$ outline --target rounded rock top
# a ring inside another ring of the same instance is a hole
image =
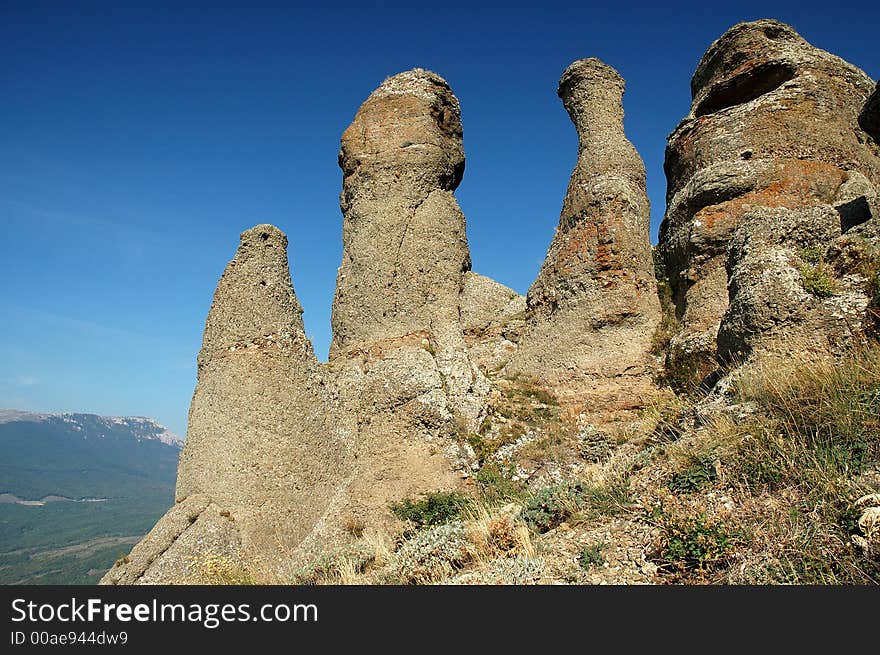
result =
[[[431,101],[439,95],[443,94],[455,99],[452,89],[446,80],[434,72],[420,68],[415,68],[394,75],[385,79],[381,85],[373,92],[372,97],[399,95],[412,95]]]
[[[561,97],[568,93],[573,86],[580,83],[597,84],[607,85],[612,84],[618,85],[622,90],[625,83],[623,77],[616,69],[597,58],[592,57],[575,61],[567,67],[560,78],[557,93]]]

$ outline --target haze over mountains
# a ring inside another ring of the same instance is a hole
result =
[[[172,503],[178,456],[183,443],[181,438],[147,417],[106,417],[81,413],[52,414],[0,409],[0,583],[69,584],[92,583],[147,530]]]

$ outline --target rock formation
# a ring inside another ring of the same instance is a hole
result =
[[[582,404],[601,403],[610,408],[616,401],[630,405],[649,386],[653,361],[649,354],[651,340],[660,315],[649,237],[650,209],[645,187],[645,170],[642,160],[624,134],[622,98],[625,83],[617,71],[596,59],[585,59],[572,63],[563,74],[557,91],[578,132],[578,158],[563,205],[559,225],[542,268],[527,295],[527,329],[507,371],[534,377],[561,389],[567,388]]]
[[[498,372],[505,366],[515,352],[523,329],[526,309],[526,298],[518,294],[511,289],[489,278],[469,271],[464,277],[464,286],[460,299],[460,315],[466,345],[472,361],[482,370],[489,372]]]
[[[789,26],[769,19],[735,25],[709,47],[698,66],[691,84],[693,100],[690,113],[668,139],[665,167],[668,182],[667,209],[660,231],[660,246],[674,296],[680,328],[671,341],[672,358],[682,358],[705,374],[714,367],[716,344],[725,360],[747,357],[760,342],[766,351],[784,344],[794,323],[803,334],[813,333],[811,341],[831,347],[857,330],[865,303],[863,280],[842,281],[841,293],[818,298],[803,286],[803,276],[821,266],[835,239],[876,215],[876,185],[880,179],[880,163],[856,120],[874,83],[858,68],[809,44]]]
[[[248,229],[219,282],[206,323],[186,441],[179,467],[176,504],[102,583],[204,582],[203,567],[260,570],[258,581],[289,582],[295,566],[335,547],[351,546],[364,530],[394,531],[389,504],[428,491],[461,489],[479,464],[495,463],[497,476],[517,452],[532,467],[504,480],[562,482],[562,467],[540,473],[543,442],[559,457],[574,457],[566,475],[595,469],[619,444],[608,428],[657,392],[652,346],[661,315],[651,250],[644,164],[623,131],[623,80],[615,70],[594,58],[569,65],[557,89],[578,133],[578,153],[555,237],[527,297],[471,271],[464,217],[453,195],[465,169],[460,108],[447,82],[420,68],[389,77],[366,99],[343,136],[338,160],[343,173],[343,251],[332,315],[333,337],[329,363],[319,364],[307,339],[289,273],[284,234],[269,224]],[[880,318],[880,147],[877,142],[877,90],[863,71],[805,42],[793,29],[773,20],[736,25],[708,48],[693,77],[691,112],[669,137],[665,166],[669,184],[660,247],[680,323],[669,358],[702,357],[708,372],[720,358],[730,364],[759,354],[790,355],[794,349],[835,353],[864,332],[872,312]]]
[[[179,464],[176,496],[177,504],[133,551],[128,561],[109,572],[103,582],[176,582],[189,567],[188,560],[210,551],[222,557],[260,559],[268,568],[284,561],[318,522],[352,468],[355,435],[346,416],[338,408],[302,327],[301,310],[291,283],[287,260],[287,239],[276,227],[261,224],[242,233],[240,247],[220,279],[207,320],[198,363],[198,381],[191,403],[186,443]]]

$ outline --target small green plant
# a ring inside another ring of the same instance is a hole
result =
[[[499,446],[492,440],[485,437],[481,434],[473,433],[467,436],[467,441],[474,451],[476,457],[479,462],[483,462],[494,454],[497,450]]]
[[[580,513],[589,519],[598,516],[616,516],[628,510],[632,504],[632,499],[628,480],[624,477],[615,477],[605,482],[601,485],[586,487],[582,495]]]
[[[716,480],[717,476],[713,458],[706,456],[702,456],[692,455],[690,465],[674,474],[667,486],[671,491],[678,493],[691,493],[707,485]]]
[[[579,483],[566,483],[542,489],[528,499],[521,514],[523,519],[532,531],[544,533],[560,525],[577,512],[580,508],[585,487]]]
[[[385,582],[395,584],[428,584],[437,582],[451,575],[475,556],[475,545],[469,540],[467,525],[462,521],[454,520],[422,531],[401,545],[383,577]]]
[[[522,512],[522,518],[533,531],[540,533],[546,532],[573,518],[617,515],[630,506],[631,500],[628,482],[623,478],[618,478],[596,486],[589,486],[579,482],[569,482],[544,488],[533,495],[526,503]]]
[[[719,367],[714,354],[698,350],[691,352],[676,348],[670,348],[666,354],[664,370],[657,380],[658,384],[665,384],[678,394],[697,395],[704,380]]]
[[[668,351],[671,339],[678,330],[679,324],[674,303],[671,285],[666,274],[665,264],[656,245],[652,248],[657,286],[657,292],[661,308],[661,320],[652,336],[652,340],[650,352],[655,355],[663,355]]]
[[[800,252],[800,257],[808,264],[815,266],[824,260],[825,250],[819,246],[810,246],[803,248]]]
[[[589,546],[585,546],[581,551],[578,560],[580,567],[585,570],[589,570],[595,567],[601,567],[605,562],[604,558],[600,551],[606,546],[603,544],[596,544]]]
[[[522,484],[511,479],[510,470],[505,468],[494,462],[484,464],[475,476],[482,498],[489,502],[523,499],[525,492]]]
[[[731,545],[731,538],[721,523],[710,523],[705,515],[666,521],[664,527],[666,543],[663,553],[663,561],[680,570],[703,570],[722,563]]]
[[[830,297],[838,294],[840,290],[838,283],[833,274],[833,269],[821,261],[815,265],[806,265],[799,268],[804,289],[811,294],[821,298]]]
[[[331,583],[337,580],[347,567],[355,573],[361,573],[375,561],[375,551],[367,545],[362,543],[356,543],[349,546],[335,548],[322,554],[314,560],[295,570],[291,576],[290,583],[297,585],[315,585]]]
[[[466,495],[456,492],[427,492],[419,500],[407,499],[391,504],[391,510],[399,519],[411,522],[417,530],[427,527],[444,524],[458,518],[471,503],[471,499]]]

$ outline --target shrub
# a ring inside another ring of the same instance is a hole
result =
[[[613,516],[618,514],[631,504],[628,482],[625,478],[617,478],[597,486],[589,486],[579,482],[569,482],[542,489],[527,500],[522,512],[522,518],[533,531],[540,533],[547,532],[574,517],[585,515],[589,517],[597,515]]]
[[[545,488],[539,491],[528,499],[522,512],[522,518],[531,529],[539,533],[547,532],[561,524],[578,511],[581,505],[581,497],[584,492],[584,487],[578,483],[566,483]]]
[[[799,254],[801,258],[808,264],[815,266],[819,264],[823,261],[825,254],[825,249],[820,246],[810,246],[802,249]]]
[[[474,546],[468,538],[466,524],[461,521],[453,521],[442,525],[438,525],[418,533],[414,538],[405,542],[396,553],[393,561],[385,575],[385,580],[389,582],[395,581],[404,584],[422,584],[436,582],[448,576],[473,558],[474,554]]]
[[[721,523],[710,523],[705,515],[665,520],[663,524],[665,544],[662,554],[662,562],[681,570],[703,569],[720,565],[724,560],[731,545],[731,538]]]
[[[336,548],[321,555],[316,559],[297,570],[291,575],[291,583],[297,585],[314,585],[338,582],[349,571],[356,573],[362,573],[375,559],[376,555],[375,550],[367,544],[357,543],[350,546]]]
[[[675,473],[667,486],[671,491],[679,493],[689,493],[695,491],[716,480],[717,475],[713,458],[705,455],[701,456],[697,455],[691,455],[691,464],[682,470]]]
[[[660,385],[667,385],[677,393],[690,395],[698,392],[704,386],[704,381],[713,373],[718,370],[719,366],[714,354],[702,351],[689,352],[678,348],[671,348],[667,353],[664,364],[664,369],[657,381]]]
[[[411,522],[416,529],[443,524],[458,518],[471,501],[469,497],[457,492],[431,492],[424,494],[420,500],[407,499],[391,504],[391,511],[402,520]]]
[[[544,564],[543,559],[530,557],[523,555],[516,555],[511,557],[495,560],[488,565],[486,569],[461,574],[451,580],[450,584],[487,585],[529,585],[538,584],[543,574]]]
[[[222,554],[209,550],[192,559],[187,584],[214,585],[253,585],[260,584],[261,580],[260,563],[256,561],[247,561],[238,554]]]
[[[604,548],[604,544],[595,544],[590,546],[585,546],[581,551],[578,560],[580,567],[585,570],[589,570],[593,568],[602,566],[605,562],[604,558],[600,552]]]
[[[511,479],[508,469],[504,469],[497,463],[491,462],[483,465],[476,475],[476,480],[482,497],[485,501],[494,502],[509,500],[518,500],[524,498],[525,492],[522,483],[516,482]]]

